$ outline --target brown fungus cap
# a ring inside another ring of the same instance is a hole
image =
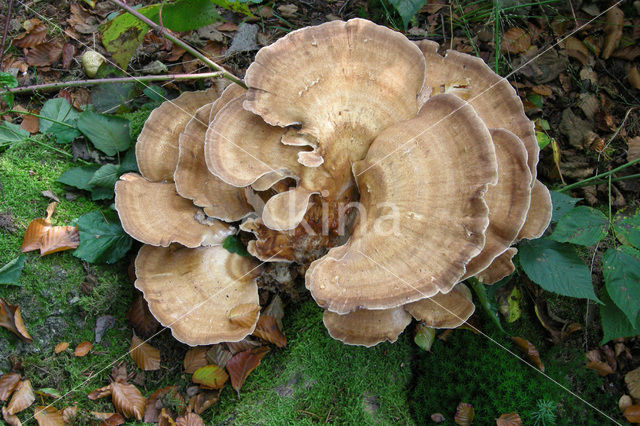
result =
[[[486,238],[485,246],[480,254],[472,259],[467,266],[464,279],[474,275],[488,267],[494,259],[508,249],[516,239],[525,221],[529,209],[531,193],[530,181],[531,175],[527,165],[527,153],[522,143],[517,136],[505,129],[491,129],[490,131],[495,148],[498,165],[498,181],[496,185],[489,187],[485,196],[485,200],[489,208],[489,226],[485,234]]]
[[[192,249],[175,246],[164,248],[144,245],[138,254],[135,264],[137,279],[134,286],[142,291],[152,313],[162,325],[171,328],[173,336],[178,340],[191,346],[240,341],[254,331],[258,318],[257,314],[254,321],[240,323],[229,319],[233,309],[240,305],[258,305],[259,301],[256,280],[261,271],[257,262],[249,258],[233,254],[221,247],[203,247]]]
[[[205,91],[185,92],[175,99],[164,102],[150,114],[137,140],[136,147],[136,157],[140,173],[146,178],[152,181],[173,181],[173,176],[178,160],[179,136],[198,108],[215,100],[219,97],[225,85],[222,79],[214,80],[214,87]]]
[[[472,301],[472,297],[471,292],[467,286],[463,284],[458,284],[447,294],[439,293],[430,298],[427,298],[405,305],[404,309],[411,314],[412,317],[419,321],[423,322],[426,326],[434,328],[455,328],[463,324],[475,311],[475,307]]]
[[[536,166],[538,162],[539,149],[535,134],[533,122],[527,118],[521,101],[515,90],[507,80],[494,73],[488,65],[480,58],[456,51],[449,50],[444,57],[438,53],[439,43],[427,40],[423,40],[416,43],[424,55],[427,64],[425,86],[431,88],[433,95],[446,92],[460,95],[471,104],[488,128],[503,128],[512,132],[522,140],[528,153],[528,165],[534,179],[536,175]],[[465,86],[466,90],[458,90],[460,85]]]
[[[128,173],[120,177],[115,186],[115,206],[120,218],[124,230],[132,237],[146,244],[166,247],[172,243],[179,243],[187,247],[209,246],[220,245],[226,237],[235,233],[235,228],[214,219],[197,221],[198,209],[188,200],[179,196],[175,190],[175,186],[171,183],[160,183],[150,182],[139,175],[132,173]]]
[[[550,193],[547,187],[539,181],[535,180],[531,193],[531,201],[525,222],[518,236],[518,240],[525,239],[535,239],[541,237],[549,225],[552,215],[552,205]]]
[[[342,315],[358,309],[387,309],[432,296],[440,292],[449,292],[465,273],[465,265],[482,250],[485,242],[484,232],[489,224],[489,213],[484,197],[487,187],[497,182],[497,164],[494,147],[489,131],[470,105],[452,95],[439,95],[429,99],[414,119],[392,126],[381,133],[372,144],[366,158],[353,166],[366,216],[361,215],[347,244],[331,249],[326,256],[312,263],[306,274],[306,285],[319,306]],[[397,229],[393,229],[393,220],[381,221],[390,214],[396,218]]]
[[[516,248],[511,247],[495,259],[493,261],[489,267],[488,267],[476,275],[479,281],[486,285],[490,285],[495,283],[514,272],[515,268],[514,264],[512,263],[512,259],[517,252]]]
[[[358,310],[344,315],[340,315],[329,311],[325,311],[323,317],[323,322],[331,337],[347,344],[370,347],[387,340],[393,344],[411,321],[411,316],[401,307],[396,308],[381,310]]]
[[[238,93],[237,85],[228,86],[223,94],[216,102],[204,105],[196,111],[194,116],[187,124],[179,139],[179,158],[174,177],[177,192],[183,197],[193,200],[194,204],[203,207],[206,215],[230,222],[241,219],[251,213],[251,208],[246,202],[243,189],[229,185],[211,173],[207,168],[204,157],[204,139],[211,116],[215,117],[216,112],[232,99],[234,94]]]

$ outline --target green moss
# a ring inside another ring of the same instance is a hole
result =
[[[130,120],[130,131],[131,137],[135,140],[141,131],[144,124],[148,117],[152,111],[147,109],[142,109],[135,111],[118,115],[121,117]]]
[[[413,424],[407,402],[407,387],[410,379],[409,356],[413,348],[409,338],[405,335],[394,345],[386,343],[370,349],[344,345],[328,336],[322,322],[322,311],[312,300],[287,311],[284,326],[288,339],[288,348],[274,350],[265,357],[261,365],[251,374],[241,390],[239,398],[228,386],[222,394],[220,406],[215,409],[211,422],[229,424],[309,424],[329,420],[337,421],[341,424],[388,424],[392,422],[403,424]]]

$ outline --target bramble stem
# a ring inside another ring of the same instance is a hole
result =
[[[593,185],[593,181],[609,176],[640,162],[640,158],[638,158],[614,169],[610,171],[596,175],[578,182],[569,185],[562,188],[558,189],[558,192],[563,192],[568,190],[585,186]],[[628,175],[626,178],[629,179]]]

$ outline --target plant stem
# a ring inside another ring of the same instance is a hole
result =
[[[26,111],[7,110],[1,114],[11,113],[27,115],[36,117],[40,119],[50,121],[57,124],[70,128],[76,128],[76,126],[71,125],[67,123],[58,121],[50,118]]]
[[[0,54],[0,63],[2,63],[2,60],[4,56],[5,45],[6,39],[8,33],[9,23],[11,16],[12,8],[13,4],[13,0],[9,0],[9,1],[5,18],[3,33],[2,38]]]
[[[640,158],[638,158],[614,169],[610,171],[596,175],[594,176],[558,189],[558,192],[563,192],[568,190],[585,186],[589,186],[594,184],[592,182],[604,177],[606,177],[616,173],[622,170],[640,162]],[[627,176],[623,177],[628,179],[631,177]]]
[[[73,159],[73,155],[72,154],[54,147],[39,141],[37,139],[29,138],[24,138],[27,140],[31,142],[33,142],[46,148],[52,150],[69,158]],[[87,165],[91,165],[92,163],[86,161],[81,159],[77,159],[76,161],[83,163]]]
[[[612,183],[615,182],[628,180],[633,179],[640,178],[640,172],[639,174],[635,174],[624,176],[613,178],[611,180]],[[608,179],[603,179],[605,180],[601,180],[590,182],[584,185],[582,185],[579,187],[594,186],[608,183]]]
[[[213,70],[220,71],[223,77],[237,84],[246,89],[247,88],[243,81],[226,70],[221,66],[211,60],[191,46],[171,34],[164,28],[155,23],[148,18],[136,11],[126,4],[118,0],[108,0],[110,1],[122,9],[126,11],[155,30],[161,33],[166,38],[183,49],[202,61]]]
[[[211,73],[191,74],[151,75],[135,77],[127,77],[107,78],[87,80],[75,80],[71,81],[50,83],[37,85],[33,85],[15,88],[7,88],[0,93],[0,95],[7,93],[27,93],[37,91],[45,91],[56,90],[61,88],[113,83],[141,82],[175,80],[183,80],[200,79],[222,77],[222,72],[209,72]]]

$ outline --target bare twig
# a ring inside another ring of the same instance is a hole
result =
[[[37,85],[33,85],[15,88],[8,88],[0,92],[0,95],[7,93],[27,93],[37,91],[49,91],[67,87],[72,87],[93,85],[109,83],[143,82],[154,81],[179,80],[201,79],[222,77],[222,72],[209,72],[211,73],[189,74],[180,74],[154,75],[131,77],[103,78],[102,79],[80,80],[50,83]]]
[[[151,27],[175,44],[179,46],[192,55],[204,62],[207,66],[216,71],[220,71],[222,77],[227,79],[239,85],[244,88],[247,88],[243,81],[226,70],[220,65],[214,62],[198,51],[197,50],[173,35],[168,31],[133,9],[121,1],[117,0],[108,0]]]
[[[583,180],[569,185],[561,188],[556,191],[563,192],[571,189],[578,188],[585,186],[593,185],[593,182],[601,179],[601,178],[609,176],[638,163],[640,163],[640,158],[638,158],[614,169],[610,171],[596,175],[592,177]],[[619,180],[624,180],[622,179],[616,179]],[[625,178],[629,178],[628,176]]]
[[[6,39],[8,33],[9,23],[12,11],[13,1],[14,0],[9,0],[7,11],[5,18],[4,27],[1,45],[0,56],[0,65],[2,62],[2,60],[4,56],[5,45]]]

